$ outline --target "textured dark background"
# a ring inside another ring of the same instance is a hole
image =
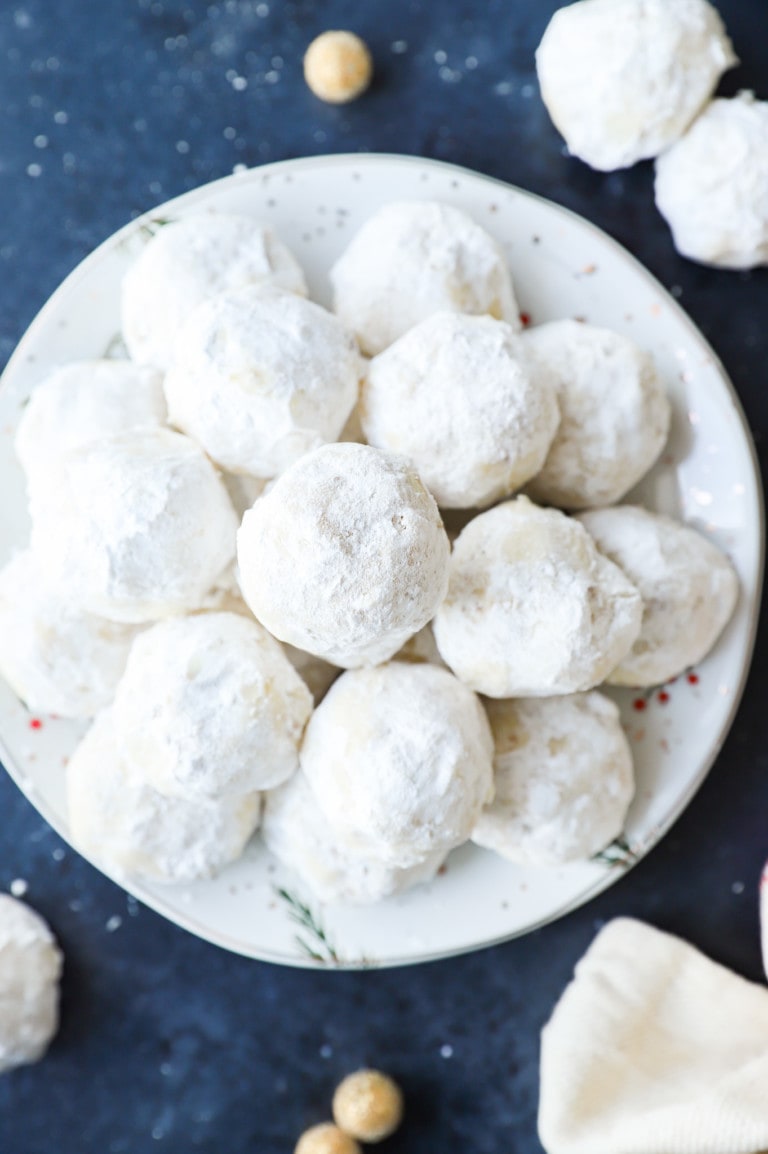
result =
[[[239,959],[193,938],[133,902],[61,844],[5,775],[0,775],[0,889],[21,877],[29,883],[28,899],[51,921],[66,951],[62,1030],[45,1062],[0,1080],[1,1154],[142,1154],[146,1151],[272,1154],[291,1150],[301,1127],[324,1116],[335,1079],[361,1063],[379,1063],[401,1079],[408,1097],[408,1125],[383,1150],[531,1154],[539,1150],[536,1128],[538,1032],[597,926],[616,914],[634,914],[682,935],[749,978],[760,978],[756,885],[768,845],[768,722],[763,629],[744,703],[718,763],[694,803],[652,855],[609,892],[580,911],[527,938],[467,957],[402,971],[344,974],[290,971]],[[652,167],[600,176],[567,156],[539,101],[533,52],[557,0],[330,0],[324,3],[244,0],[3,0],[0,4],[0,359],[3,363],[49,293],[84,255],[131,216],[177,193],[246,165],[315,153],[366,150],[412,153],[454,161],[544,194],[582,213],[619,239],[667,285],[682,289],[682,303],[712,342],[736,382],[760,450],[768,422],[768,272],[733,274],[701,270],[677,257],[652,203]],[[346,108],[323,107],[302,86],[301,53],[317,31],[348,26],[368,39],[376,59],[376,83],[367,97]],[[768,11],[764,0],[721,0],[720,7],[744,63],[722,85],[726,93],[750,86],[768,98]]]

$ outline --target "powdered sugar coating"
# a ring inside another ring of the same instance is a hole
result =
[[[318,804],[304,774],[300,771],[284,785],[266,796],[261,832],[267,847],[286,866],[295,871],[320,901],[333,904],[369,904],[432,880],[444,859],[444,853],[433,854],[420,864],[404,869],[382,864],[369,854],[356,853],[347,847],[329,823]]]
[[[363,366],[354,341],[333,315],[317,305],[288,292],[267,291],[256,285],[219,295],[196,308],[181,329],[172,363],[164,383],[171,422],[199,442],[214,461],[227,470],[268,478],[278,475],[302,454],[338,438],[357,400]]]
[[[752,93],[743,92],[733,99],[719,99],[712,102],[677,144],[657,160],[655,184],[656,205],[672,229],[675,246],[682,255],[701,263],[728,268],[745,269],[768,263],[768,102],[755,100]]]
[[[55,370],[34,389],[19,422],[15,439],[16,453],[31,485],[56,484],[51,474],[62,455],[96,440],[138,427],[163,425],[167,419],[161,374],[154,369],[119,360],[95,360],[71,363]]]
[[[541,469],[559,422],[555,385],[543,375],[529,372],[525,348],[509,324],[489,318],[440,311],[417,325],[372,361],[362,390],[361,419],[367,441],[376,447],[405,456],[413,464],[441,507],[461,508],[487,505],[515,491]]]
[[[58,1028],[59,1012],[59,982],[63,959],[48,925],[39,915],[23,903],[6,894],[0,894],[0,1073],[40,1060]]]
[[[543,101],[571,153],[597,169],[606,171],[625,167],[658,154],[680,137],[709,99],[722,73],[738,62],[718,12],[707,0],[583,0],[555,11],[536,53],[536,65]]]
[[[346,851],[372,857],[399,870],[423,863],[430,855],[445,854],[468,838],[482,807],[492,798],[492,742],[487,720],[477,697],[447,671],[436,666],[393,663],[344,673],[334,684],[310,720],[300,754],[301,766],[316,800]]]
[[[169,798],[153,789],[131,770],[121,756],[110,710],[99,715],[69,761],[66,777],[70,837],[75,847],[117,876],[135,876],[160,883],[180,883],[214,876],[243,853],[246,843],[259,824],[262,797],[258,793],[216,800]]]
[[[213,465],[193,441],[169,430],[160,428],[129,431],[64,455],[58,485],[32,497],[32,547],[61,596],[95,614],[130,623],[142,623],[198,607],[207,592],[234,557],[237,520],[224,487]]]
[[[131,645],[137,633],[137,627],[112,622],[85,612],[50,588],[33,554],[27,550],[16,555],[0,572],[0,673],[30,710],[71,718],[90,717],[110,703],[126,664]]]
[[[605,695],[593,692],[571,696],[520,700],[487,701],[487,708],[495,743],[494,773],[496,792],[493,802],[484,810],[472,834],[472,840],[521,865],[552,866],[591,857],[621,833],[634,790],[633,763],[628,741],[621,727],[618,708]]]
[[[619,566],[639,589],[644,603],[641,631],[632,648],[607,679],[612,684],[643,687],[664,683],[705,658],[734,612],[738,596],[739,580],[729,560],[719,548],[697,531],[666,516],[632,505],[583,513],[578,517],[605,556]]]
[[[142,634],[134,643],[113,707],[114,729],[124,760],[133,771],[155,789],[167,795],[188,799],[234,796],[278,786],[294,772],[298,764],[298,746],[313,705],[311,694],[277,643],[258,623],[234,613],[216,612],[162,621]]]
[[[367,220],[330,271],[335,311],[345,325],[354,332],[365,354],[376,355],[414,326],[434,313],[443,310],[475,314],[488,314],[519,328],[519,315],[509,272],[500,245],[464,212],[451,206],[431,201],[405,201],[388,203]]]
[[[657,459],[667,440],[671,413],[669,399],[650,355],[624,335],[565,319],[536,327],[523,334],[523,340],[537,372],[556,386],[561,419],[544,466],[526,488],[534,500],[568,509],[578,509],[615,503],[644,476]]]
[[[236,290],[246,285],[265,284],[305,296],[307,291],[304,275],[294,256],[271,231],[245,215],[198,213],[160,226],[123,278],[121,306],[123,336],[131,357],[135,362],[167,369],[171,362],[179,329],[197,306],[221,293]]]
[[[600,554],[583,526],[556,510],[538,508],[523,496],[475,517],[454,542],[449,590],[433,624],[438,650],[453,672],[472,689],[492,697],[550,696],[583,691],[600,684],[627,654],[639,633],[642,611],[641,595],[619,568]]]
[[[416,473],[404,460],[352,442],[326,446],[301,458],[246,512],[238,537],[238,557],[242,592],[251,610],[274,636],[338,666],[353,667],[385,661],[432,617],[446,590],[449,546],[436,504]]]

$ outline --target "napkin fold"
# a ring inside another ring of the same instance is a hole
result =
[[[768,990],[739,978],[678,939],[632,919],[618,919],[605,926],[576,967],[574,980],[565,990],[542,1034],[539,1136],[548,1154],[760,1154],[768,1150]]]

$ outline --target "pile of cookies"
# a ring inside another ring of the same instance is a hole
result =
[[[75,844],[112,873],[170,883],[214,875],[239,856],[260,824],[267,846],[326,902],[373,902],[433,877],[453,848],[470,839],[516,862],[546,866],[590,857],[620,833],[634,791],[632,761],[616,708],[597,685],[658,685],[702,658],[715,642],[736,605],[738,579],[725,555],[692,528],[621,501],[659,457],[669,432],[670,402],[650,355],[622,335],[566,319],[522,331],[510,273],[496,241],[458,208],[419,200],[386,205],[363,226],[332,269],[334,313],[308,300],[304,276],[294,257],[272,233],[247,216],[194,214],[158,228],[124,278],[121,313],[128,359],[66,365],[39,383],[21,417],[15,444],[27,478],[32,526],[30,545],[0,572],[0,672],[31,709],[95,720],[67,767],[70,834]],[[464,524],[451,542],[441,511]]]

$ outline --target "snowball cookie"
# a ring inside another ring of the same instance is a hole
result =
[[[40,916],[23,903],[6,894],[0,894],[0,1073],[39,1060],[45,1052],[58,1027],[59,982],[63,959],[48,925]]]
[[[303,773],[299,771],[286,784],[266,795],[261,834],[269,850],[287,867],[295,872],[321,902],[332,904],[370,904],[433,879],[446,856],[443,852],[431,854],[422,862],[409,868],[400,868],[382,863],[366,851],[354,850],[343,844],[321,810]]]
[[[644,158],[654,157],[680,137],[709,99],[722,73],[738,62],[718,12],[705,0],[583,0],[555,11],[535,55],[542,98],[557,129],[564,137],[570,152],[596,169],[607,171],[627,167]]]
[[[123,760],[110,711],[100,714],[68,762],[66,780],[70,838],[77,849],[114,875],[140,877],[151,882],[174,883],[212,877],[241,855],[260,818],[261,796],[256,793],[214,800],[170,798],[152,789]]]
[[[657,459],[667,440],[672,408],[651,356],[624,335],[566,319],[533,328],[523,335],[524,344],[541,376],[553,381],[558,391],[561,421],[543,468],[526,489],[535,500],[572,510],[615,503],[644,476]]]
[[[656,205],[672,229],[675,246],[682,255],[705,264],[743,270],[768,263],[768,102],[756,101],[752,93],[744,92],[734,99],[714,100],[680,141],[657,161],[655,185]]]
[[[250,217],[228,214],[198,213],[160,227],[125,275],[122,286],[122,326],[124,340],[133,361],[169,368],[180,327],[197,306],[219,294],[255,284],[266,284],[305,296],[307,291],[304,275],[296,259],[268,228],[263,227]]]
[[[636,687],[651,686],[667,682],[706,656],[732,615],[738,598],[738,578],[728,558],[709,540],[696,531],[668,517],[632,505],[587,512],[578,517],[593,538],[601,552],[622,569],[639,590],[644,603],[641,630],[630,651],[606,679],[612,684]]]
[[[190,799],[232,796],[278,786],[294,772],[298,763],[298,746],[312,707],[312,695],[277,643],[258,623],[231,612],[214,612],[162,621],[136,639],[116,695],[113,711],[115,730],[123,758],[152,787],[165,794]]]
[[[553,866],[593,856],[621,833],[634,790],[633,763],[628,741],[621,727],[618,707],[601,693],[593,692],[570,696],[521,700],[488,701],[486,705],[495,741],[495,798],[483,811],[472,834],[472,840],[514,862],[534,866]]]
[[[309,721],[300,755],[301,765],[317,801],[337,835],[339,845],[353,853],[372,856],[381,862],[401,869],[423,863],[429,856],[447,853],[468,838],[483,806],[492,799],[492,739],[485,714],[476,696],[442,667],[396,662],[343,674],[334,684]]]
[[[473,689],[491,697],[548,696],[587,690],[602,682],[628,652],[639,634],[642,611],[641,595],[621,570],[599,553],[585,528],[559,511],[540,509],[522,496],[475,517],[454,543],[448,594],[433,623],[438,650],[455,675]]]
[[[65,453],[99,439],[141,426],[162,426],[166,419],[166,407],[162,386],[162,376],[154,369],[119,360],[93,360],[67,365],[53,372],[34,389],[17,428],[15,443],[16,453],[31,484],[45,484],[56,461]]]
[[[0,674],[31,711],[49,713],[68,718],[89,717],[111,703],[138,628],[109,621],[87,613],[49,588],[32,553],[27,550],[16,555],[0,572]]]
[[[404,460],[352,442],[326,446],[298,460],[246,513],[237,539],[241,589],[250,609],[275,637],[341,667],[353,667],[385,661],[433,616],[446,591],[450,548],[436,504],[417,474]]]
[[[489,314],[519,328],[518,309],[504,255],[498,243],[463,211],[435,201],[405,201],[386,204],[363,225],[330,272],[336,314],[356,335],[364,352],[375,356],[405,332],[435,312],[446,310],[475,314]]]
[[[541,470],[559,421],[555,386],[546,375],[530,373],[523,343],[509,324],[486,317],[440,312],[417,325],[371,362],[361,398],[361,419],[368,444],[402,455],[411,461],[440,506],[458,508],[486,505],[508,495]]]
[[[271,292],[252,286],[220,296],[199,306],[184,325],[164,384],[171,423],[198,441],[214,461],[229,471],[263,477],[275,477],[303,454],[324,443],[337,440],[357,400],[363,365],[354,341],[331,313],[293,294]]]
[[[51,583],[66,597],[94,613],[124,622],[141,623],[195,608],[234,557],[237,519],[218,473],[198,445],[180,434],[160,428],[136,430],[86,446],[63,456],[60,483],[32,501],[32,546]]]

